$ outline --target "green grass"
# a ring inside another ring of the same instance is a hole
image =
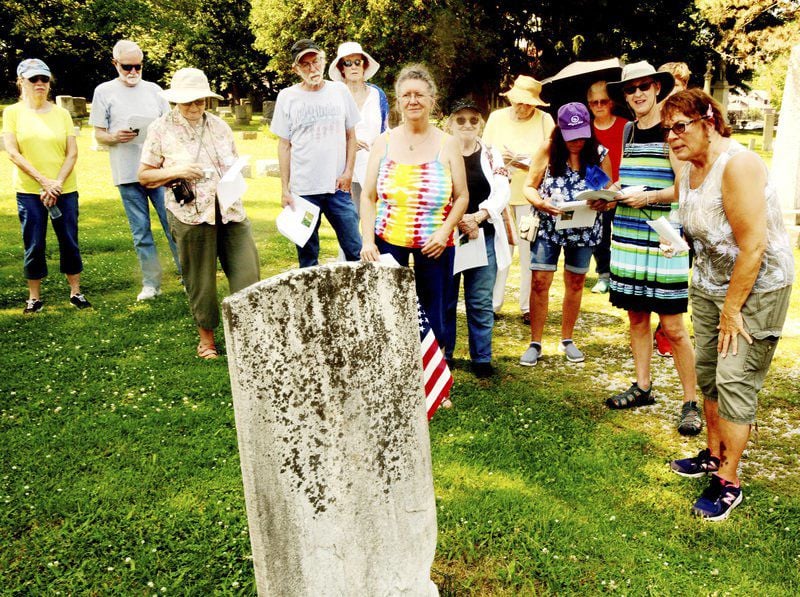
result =
[[[96,308],[80,313],[67,304],[68,287],[57,271],[57,249],[51,233],[51,275],[44,284],[45,310],[35,317],[23,317],[22,249],[13,195],[6,184],[0,192],[0,316],[3,334],[0,422],[0,595],[252,595],[255,591],[226,359],[206,363],[194,357],[195,332],[182,291],[171,268],[160,300],[136,305],[139,279],[127,224],[116,189],[111,185],[107,154],[89,151],[89,129],[80,136],[81,243],[85,260],[83,288]],[[703,440],[679,438],[672,424],[679,405],[678,380],[670,360],[656,359],[654,375],[658,404],[636,412],[609,412],[602,399],[628,385],[632,370],[623,313],[607,306],[607,297],[587,293],[575,338],[588,355],[585,364],[569,366],[555,354],[560,314],[554,312],[547,322],[544,359],[533,370],[515,365],[527,342],[527,332],[517,319],[514,272],[510,277],[505,314],[496,327],[495,352],[499,375],[491,381],[476,380],[466,369],[467,355],[462,313],[453,408],[433,417],[431,434],[439,532],[435,578],[446,575],[460,595],[603,594],[655,595],[796,594],[800,591],[800,381],[800,293],[793,296],[792,313],[760,401],[758,440],[751,443],[742,467],[746,499],[727,523],[703,524],[689,516],[689,508],[704,483],[671,475],[664,464],[671,458],[699,450]],[[266,278],[296,265],[295,249],[275,231],[274,220],[279,210],[278,180],[250,179],[246,201]],[[239,151],[256,159],[275,156],[274,140],[242,141],[237,133]],[[333,232],[326,226],[322,234],[325,257],[336,253]],[[554,309],[560,304],[563,286],[556,280],[552,293]],[[10,163],[1,157],[0,180],[10,180]],[[228,288],[220,275],[220,296]]]

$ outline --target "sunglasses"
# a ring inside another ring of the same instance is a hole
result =
[[[625,95],[631,95],[635,94],[637,90],[644,92],[647,92],[653,85],[654,81],[646,81],[641,83],[627,86],[623,87],[623,91]]]
[[[463,126],[468,120],[471,125],[476,126],[479,122],[479,117],[473,116],[468,118],[463,116],[459,116],[455,118],[456,124]]]
[[[119,65],[124,71],[129,72],[135,69],[141,73],[142,69],[143,65],[141,63],[137,64],[126,64],[118,63]]]
[[[588,102],[589,106],[592,107],[604,107],[610,104],[611,103],[611,99],[601,99],[599,100],[592,100]]]
[[[180,105],[185,107],[198,106],[205,106],[206,102],[205,98],[201,99],[198,99],[190,102],[186,102],[180,103]]]
[[[31,83],[49,83],[50,81],[50,77],[43,75],[36,75],[28,79]]]
[[[351,60],[345,59],[341,61],[341,62],[344,67],[359,66],[361,66],[365,62],[361,59],[357,59]]]
[[[688,121],[674,123],[672,126],[662,126],[661,129],[665,138],[667,138],[670,132],[672,132],[679,136],[684,134],[688,126],[693,123],[710,118],[706,116],[701,116]]]

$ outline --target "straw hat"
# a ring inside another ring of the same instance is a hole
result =
[[[336,58],[331,61],[328,70],[329,79],[335,81],[343,82],[344,80],[338,68],[339,61],[346,56],[354,54],[360,54],[367,59],[368,65],[364,72],[364,81],[369,80],[379,69],[380,65],[373,57],[363,50],[361,45],[356,42],[344,42],[338,46]]]
[[[508,92],[500,94],[508,98],[512,102],[545,107],[550,105],[541,99],[542,84],[534,78],[520,74],[515,81],[511,89]]]
[[[670,72],[658,71],[647,61],[641,61],[623,66],[621,81],[607,83],[607,92],[611,98],[618,102],[625,100],[623,89],[627,83],[639,79],[646,78],[650,78],[656,81],[660,84],[660,89],[655,101],[660,102],[667,97],[674,87],[674,77]]]
[[[191,102],[203,98],[213,97],[222,100],[222,96],[211,91],[207,78],[203,71],[195,68],[182,68],[175,72],[171,81],[170,88],[162,91],[161,94],[169,102],[177,104]]]

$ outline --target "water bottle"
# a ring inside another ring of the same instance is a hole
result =
[[[62,213],[60,209],[54,203],[54,205],[47,207],[48,213],[49,212],[50,219],[55,220],[61,217]]]

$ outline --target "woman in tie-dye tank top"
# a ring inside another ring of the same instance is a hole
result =
[[[409,266],[409,257],[413,255],[417,295],[437,338],[443,338],[448,281],[452,273],[453,254],[453,231],[467,208],[468,198],[464,163],[458,142],[430,123],[431,111],[436,101],[436,87],[430,74],[423,65],[409,65],[402,70],[394,87],[403,123],[378,138],[372,147],[362,194],[361,215],[363,241],[362,260],[377,261],[381,254],[391,254],[402,266]]]

